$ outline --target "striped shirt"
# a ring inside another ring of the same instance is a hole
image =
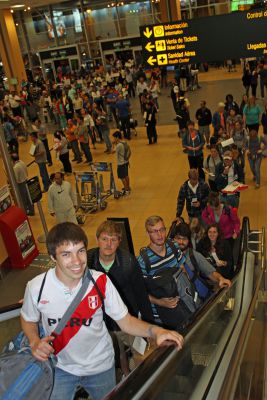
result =
[[[177,267],[177,271],[184,262],[185,262],[185,258],[178,245],[175,241],[174,244],[177,249],[177,254],[174,253],[172,249],[167,242],[165,243],[166,251],[165,256],[161,256],[157,254],[149,247],[146,248],[146,252],[150,262],[150,270],[148,273],[145,262],[141,254],[137,259],[144,277],[149,276],[153,276],[163,269]],[[158,319],[158,314],[156,308],[154,304],[152,304],[152,309],[154,318]]]

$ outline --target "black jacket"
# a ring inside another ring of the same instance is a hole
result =
[[[208,108],[204,107],[206,108],[199,108],[196,112],[196,118],[198,121],[198,125],[201,126],[207,126],[211,124],[212,120],[212,116],[211,112]]]
[[[215,182],[218,189],[220,191],[225,188],[228,184],[228,175],[224,175],[223,173],[224,169],[224,163],[222,162],[216,166],[215,175]],[[239,182],[244,182],[244,172],[240,166],[234,160],[233,164],[234,168],[234,176],[235,174],[234,180],[238,181]]]
[[[197,189],[196,194],[194,194],[188,184],[188,179],[180,188],[177,200],[177,208],[176,217],[180,217],[183,211],[185,201],[186,203],[186,207],[189,217],[200,217],[202,210],[206,207],[209,193],[210,189],[207,183],[200,180]],[[196,198],[200,203],[200,208],[193,207],[192,202],[192,198]]]
[[[114,262],[107,275],[113,283],[127,307],[130,314],[137,317],[140,311],[143,321],[153,321],[153,315],[151,307],[140,268],[135,257],[125,250],[117,249]],[[99,248],[94,248],[87,251],[89,268],[105,273],[105,271],[99,261]],[[114,321],[109,318],[107,320],[108,329],[112,330],[117,330],[118,328]]]
[[[227,261],[227,265],[222,267],[217,267],[216,262],[211,253],[209,249],[206,248],[204,239],[201,239],[199,243],[197,245],[197,251],[201,253],[214,267],[224,278],[231,279],[233,278],[234,268],[233,252],[231,247],[228,241],[227,240],[223,240],[222,245],[220,249],[216,251],[217,255],[221,261]]]

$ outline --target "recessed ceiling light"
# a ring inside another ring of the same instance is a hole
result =
[[[21,8],[25,6],[25,4],[18,4],[16,5],[10,7],[12,8]]]

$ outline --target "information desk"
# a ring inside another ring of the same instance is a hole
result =
[[[267,9],[254,11],[236,12],[230,14],[173,22],[162,24],[144,26],[140,27],[140,32],[142,40],[142,45],[145,63],[151,66],[176,65],[191,63],[205,62],[252,57],[262,57],[267,55]]]

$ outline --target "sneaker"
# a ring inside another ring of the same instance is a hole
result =
[[[82,162],[82,158],[80,161],[79,159],[76,163],[78,164]]]
[[[256,184],[255,187],[255,189],[259,189],[260,188],[260,184]]]
[[[72,162],[77,161],[77,159],[75,158],[71,160]]]

